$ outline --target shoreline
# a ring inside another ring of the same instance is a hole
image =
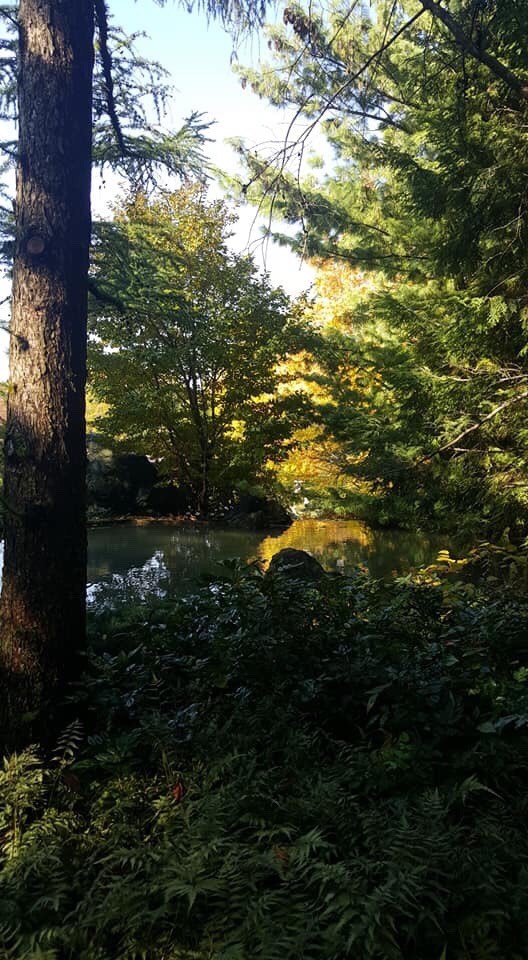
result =
[[[129,515],[92,519],[87,521],[87,528],[91,529],[108,526],[113,526],[127,523],[139,526],[146,526],[152,523],[160,523],[177,526],[193,526],[222,525],[228,528],[237,529],[244,529],[228,522],[225,518],[217,518],[203,519],[196,517],[167,514],[158,516],[142,515]],[[289,524],[270,523],[265,529],[288,529]]]
[[[177,525],[203,525],[218,521],[205,520],[195,517],[190,517],[170,514],[157,516],[143,515],[135,515],[127,514],[125,515],[88,519],[87,524],[88,529],[129,523],[140,526],[158,522]]]

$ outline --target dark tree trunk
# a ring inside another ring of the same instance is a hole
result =
[[[90,233],[90,194],[93,50],[93,0],[19,0],[19,161],[17,174],[16,235],[10,353],[10,379],[5,447],[5,553],[1,604],[0,673],[3,688],[0,703],[0,737],[9,747],[45,735],[84,640],[86,559],[84,394],[85,390],[87,286]]]
[[[202,471],[201,482],[198,490],[197,503],[197,508],[199,516],[205,519],[209,517],[210,503],[209,476],[210,457],[207,450],[203,450],[202,455],[201,473]]]

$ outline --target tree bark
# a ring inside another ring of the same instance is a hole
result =
[[[88,263],[91,226],[90,213],[93,47],[93,0],[19,0],[19,157],[17,173],[16,233],[10,351],[10,377],[5,445],[5,551],[1,604],[0,673],[3,689],[0,704],[0,739],[9,747],[44,737],[75,665],[85,634],[86,533],[85,520],[85,436],[84,413]]]

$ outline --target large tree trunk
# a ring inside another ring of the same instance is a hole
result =
[[[9,746],[44,736],[84,641],[86,559],[84,398],[86,362],[87,281],[90,234],[90,192],[93,52],[93,0],[19,0],[19,161],[17,175],[16,230],[10,356],[10,380],[5,448],[5,551],[0,618],[0,674],[4,683],[0,705],[0,738]]]

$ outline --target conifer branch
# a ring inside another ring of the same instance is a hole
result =
[[[439,448],[436,452],[438,454],[452,448],[467,436],[479,429],[487,422],[492,419],[505,409],[515,404],[519,403],[528,398],[528,390],[509,398],[498,405],[484,417],[477,422],[461,432],[453,439]]]
[[[434,0],[420,0],[422,7],[431,13],[433,17],[440,20],[451,34],[460,48],[489,68],[491,72],[501,80],[522,99],[528,99],[528,84],[524,83],[521,79],[500,61],[476,44],[465,32],[449,11]]]
[[[114,87],[112,71],[112,59],[109,46],[108,14],[105,0],[94,0],[99,39],[99,44],[108,113],[112,127],[114,131],[121,156],[126,155],[127,150],[119,118],[117,112],[114,93]]]
[[[95,279],[89,277],[88,282],[88,291],[99,303],[116,308],[119,312],[124,312],[126,309],[122,300],[107,291],[103,290],[97,283]]]
[[[424,14],[425,8],[415,14],[409,19],[366,60],[358,69],[341,84],[333,94],[326,98],[324,104],[302,134],[293,141],[289,141],[295,125],[311,99],[311,94],[302,101],[289,123],[285,134],[283,146],[271,157],[264,164],[263,168],[241,187],[244,197],[257,180],[280,160],[279,176],[284,172],[288,156],[295,149],[306,142],[324,116],[333,108],[340,98],[367,70],[386,51]]]

